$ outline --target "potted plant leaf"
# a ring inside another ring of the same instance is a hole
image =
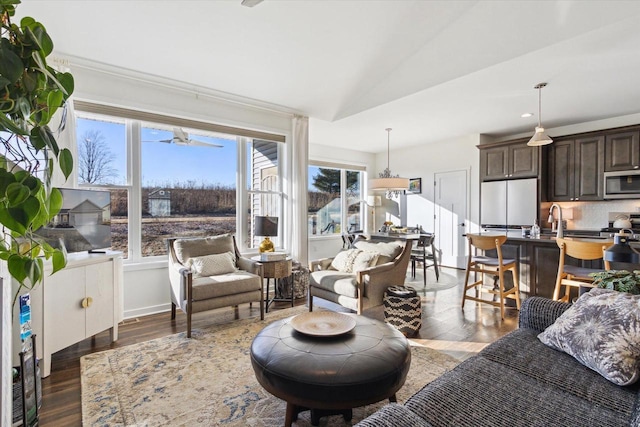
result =
[[[602,272],[590,273],[589,275],[594,278],[593,284],[600,288],[604,288],[634,294],[640,294],[640,270],[635,270],[631,272],[626,270],[607,270]]]
[[[0,224],[3,233],[0,242],[0,259],[7,262],[9,274],[23,287],[31,288],[39,283],[43,276],[43,258],[51,260],[54,273],[66,266],[66,250],[54,248],[36,234],[37,230],[50,222],[62,207],[62,197],[59,191],[50,185],[54,169],[58,166],[66,180],[72,171],[73,161],[71,153],[68,149],[59,147],[49,123],[59,109],[62,113],[58,132],[64,125],[64,107],[75,86],[71,74],[57,71],[48,65],[46,59],[53,49],[53,43],[44,26],[31,17],[23,17],[18,24],[12,22],[19,0],[0,0],[1,37],[0,43]],[[14,297],[15,304],[18,293]]]

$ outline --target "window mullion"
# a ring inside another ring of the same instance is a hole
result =
[[[141,141],[141,122],[132,120],[126,120],[127,142],[127,148],[128,152],[127,161],[127,181],[131,186],[131,191],[129,192],[128,211],[129,219],[128,235],[129,245],[129,258],[135,261],[139,261],[142,257],[141,249],[142,231],[142,194],[141,196],[142,186]]]

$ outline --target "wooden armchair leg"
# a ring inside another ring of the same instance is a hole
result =
[[[190,304],[187,308],[187,338],[191,338],[192,322],[192,310]]]
[[[175,303],[172,302],[171,309],[171,320],[175,320],[176,316],[176,307]]]

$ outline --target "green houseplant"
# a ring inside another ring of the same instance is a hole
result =
[[[0,0],[1,33],[0,37],[0,173],[0,224],[2,231],[0,242],[0,259],[6,261],[9,273],[20,285],[13,302],[23,287],[32,288],[43,279],[43,257],[51,260],[54,273],[66,266],[66,250],[54,248],[37,235],[36,231],[50,222],[60,210],[63,201],[59,190],[50,187],[51,178],[55,168],[59,167],[66,180],[72,171],[73,163],[71,152],[67,148],[60,149],[49,124],[56,112],[60,110],[64,121],[66,101],[73,91],[74,82],[71,74],[57,71],[48,65],[46,59],[53,49],[52,41],[43,25],[30,17],[21,18],[19,25],[11,21],[20,0]]]
[[[621,292],[627,292],[633,294],[640,294],[640,270],[635,270],[632,272],[625,270],[607,270],[602,272],[590,273],[590,276],[594,278],[594,285],[600,288],[604,288],[614,290]]]

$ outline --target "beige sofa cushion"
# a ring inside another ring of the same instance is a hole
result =
[[[183,265],[187,265],[189,259],[193,257],[199,257],[207,255],[229,252],[235,253],[232,234],[224,234],[222,235],[202,238],[180,239],[175,240],[174,245],[174,249],[177,260]]]
[[[403,245],[398,242],[378,242],[358,241],[353,245],[358,249],[368,252],[373,252],[379,254],[375,264],[376,265],[384,264],[393,260],[402,252]]]

